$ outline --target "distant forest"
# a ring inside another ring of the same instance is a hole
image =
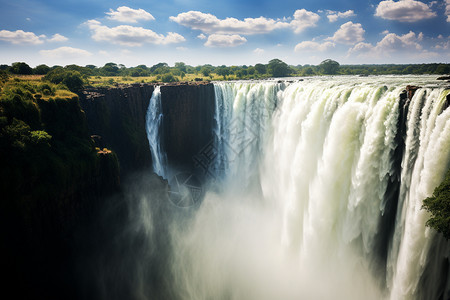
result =
[[[126,78],[133,77],[149,77],[154,82],[167,82],[197,80],[222,80],[245,79],[261,79],[273,77],[304,76],[331,75],[387,75],[392,74],[396,75],[419,74],[450,74],[450,64],[437,63],[423,64],[384,64],[362,65],[341,65],[336,61],[329,59],[325,60],[318,65],[289,65],[278,59],[272,59],[266,64],[259,63],[253,66],[244,65],[240,66],[213,66],[209,64],[194,66],[188,65],[182,62],[178,62],[171,66],[163,62],[151,66],[141,65],[134,67],[129,67],[111,62],[100,67],[93,65],[79,66],[74,64],[65,66],[49,66],[42,64],[33,68],[24,62],[17,62],[10,65],[0,65],[0,72],[4,74],[31,75],[46,75],[54,70],[75,72],[85,79],[94,77],[109,77],[118,76]]]

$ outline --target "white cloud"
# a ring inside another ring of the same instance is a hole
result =
[[[204,33],[211,34],[243,34],[248,35],[269,33],[277,29],[288,28],[292,28],[296,33],[300,32],[306,28],[315,26],[320,17],[316,14],[303,9],[295,11],[293,20],[289,23],[286,18],[278,20],[263,17],[255,18],[246,18],[241,20],[234,18],[219,19],[214,15],[197,11],[192,11],[181,13],[176,16],[171,16],[169,19],[179,24],[195,30],[200,30]]]
[[[360,23],[354,23],[350,21],[340,26],[340,30],[339,28],[335,33],[334,36],[327,39],[327,40],[331,40],[337,43],[348,44],[350,45],[355,44],[364,40],[364,35],[365,31]]]
[[[140,27],[135,27],[128,25],[122,25],[115,27],[108,27],[95,20],[91,20],[84,23],[89,27],[92,32],[92,38],[96,41],[103,41],[126,46],[141,46],[145,43],[158,44],[167,44],[184,42],[185,38],[177,33],[170,32],[165,36],[161,34],[158,34],[151,30]]]
[[[386,35],[390,33],[389,30],[385,30],[380,34],[385,35]]]
[[[295,50],[296,52],[307,51],[316,51],[323,52],[335,47],[335,44],[331,42],[317,43],[319,42],[309,41],[304,41],[300,43],[299,43],[295,46]]]
[[[155,20],[155,18],[149,13],[142,9],[134,9],[124,6],[120,6],[122,7],[118,7],[116,11],[110,9],[110,11],[105,14],[109,15],[108,19],[121,22],[128,23],[136,23],[140,20]]]
[[[92,55],[93,54],[85,50],[76,48],[68,47],[61,47],[51,50],[41,50],[39,53],[43,56],[51,58],[63,58],[65,59],[72,58],[88,57]]]
[[[335,22],[340,18],[347,18],[351,17],[356,16],[356,15],[353,10],[348,10],[344,12],[327,11],[327,18],[328,18],[330,22]]]
[[[391,0],[381,1],[377,7],[375,15],[384,19],[400,21],[401,22],[414,22],[423,20],[435,17],[436,13],[432,11],[428,5],[422,2],[413,0],[402,0],[395,2]]]
[[[26,32],[22,30],[11,31],[5,30],[1,30],[0,33],[0,40],[12,43],[13,44],[35,44],[33,45],[41,44],[45,41],[42,40],[46,38],[46,37],[47,36],[43,35],[38,36],[32,32]]]
[[[450,0],[446,0],[446,5],[445,14],[447,17],[447,22],[450,22]]]
[[[450,50],[450,36],[446,38],[442,35],[437,36],[438,42],[434,47],[435,49],[442,50]]]
[[[258,48],[257,48],[253,50],[253,54],[254,53],[258,55],[260,55],[264,53],[265,52],[264,49]]]
[[[409,33],[402,35],[398,35],[394,33],[389,33],[380,41],[374,46],[368,43],[359,43],[349,50],[349,55],[356,55],[370,57],[385,57],[397,54],[403,55],[408,55],[412,53],[416,54],[424,54],[425,52],[419,42],[423,40],[423,33],[417,34],[411,31]]]
[[[236,34],[232,35],[218,34],[211,34],[208,38],[207,42],[204,45],[208,47],[235,47],[243,44],[247,42],[247,39]]]
[[[203,32],[202,34],[200,34],[196,37],[203,40],[207,38],[205,34],[204,36]]]
[[[317,22],[320,18],[320,16],[315,13],[302,9],[300,10],[296,10],[294,14],[294,19],[291,23],[291,25],[296,33],[299,33],[305,29],[309,27],[315,27]]]
[[[58,34],[55,34],[51,37],[53,38],[48,39],[48,42],[64,42],[68,41],[68,38],[62,35]]]

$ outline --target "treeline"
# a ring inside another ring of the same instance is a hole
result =
[[[278,59],[272,59],[266,64],[259,63],[254,65],[228,66],[223,65],[219,66],[215,66],[208,64],[196,66],[191,66],[181,62],[176,62],[174,66],[170,66],[166,63],[162,62],[151,66],[141,65],[134,67],[127,67],[124,65],[111,62],[101,67],[93,65],[80,66],[76,65],[58,66],[54,66],[50,67],[44,64],[39,65],[33,68],[23,62],[16,62],[11,65],[0,65],[0,72],[5,72],[10,74],[27,75],[46,75],[50,72],[56,69],[63,69],[67,71],[77,72],[85,78],[93,76],[149,77],[154,76],[157,81],[169,82],[184,80],[189,76],[190,80],[219,79],[227,80],[238,79],[262,79],[272,77],[303,76],[332,75],[386,75],[393,74],[397,75],[418,74],[450,74],[450,64],[440,64],[436,63],[426,64],[413,64],[399,65],[395,64],[351,65],[341,65],[336,61],[329,59],[325,60],[318,65],[289,65]]]

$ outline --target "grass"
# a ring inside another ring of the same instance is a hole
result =
[[[89,85],[96,87],[108,87],[113,86],[116,84],[121,84],[144,83],[156,83],[160,82],[155,74],[154,76],[136,77],[126,76],[128,77],[120,76],[92,76],[88,78]],[[211,73],[211,76],[204,76],[201,74],[187,74],[182,78],[179,76],[174,76],[180,82],[184,82],[189,81],[194,82],[196,78],[200,78],[203,81],[217,81],[224,80],[223,76],[220,76],[214,73]],[[227,76],[227,80],[235,80],[237,79],[235,75]]]

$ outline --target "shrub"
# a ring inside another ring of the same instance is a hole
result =
[[[450,169],[449,169],[443,181],[434,191],[432,196],[427,198],[423,202],[422,208],[424,208],[431,213],[431,218],[425,224],[443,234],[446,239],[450,239]]]
[[[83,76],[78,71],[68,70],[59,67],[47,73],[47,75],[41,80],[48,81],[55,84],[64,84],[70,91],[74,92],[78,92],[82,90],[84,85]]]
[[[176,78],[171,74],[166,74],[162,76],[162,79],[161,77],[162,82],[176,82],[178,81],[177,78]]]

